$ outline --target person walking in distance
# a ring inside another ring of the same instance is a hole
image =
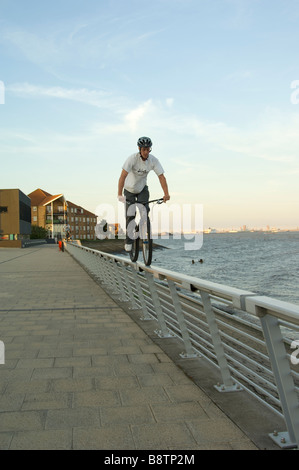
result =
[[[126,232],[125,251],[132,251],[133,236],[129,229],[130,223],[135,219],[136,213],[131,207],[137,203],[144,205],[147,211],[149,211],[148,200],[149,202],[149,190],[147,184],[147,175],[152,170],[155,172],[160,182],[164,194],[163,198],[165,203],[170,199],[167,182],[165,177],[163,168],[157,158],[151,154],[152,142],[149,137],[140,137],[137,142],[138,152],[130,156],[124,163],[118,184],[118,199],[126,204]]]

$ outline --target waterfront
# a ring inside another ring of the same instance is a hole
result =
[[[236,233],[212,233],[203,235],[203,244],[200,250],[184,250],[184,244],[191,240],[170,238],[166,239],[161,238],[154,241],[170,249],[158,251],[158,256],[153,256],[153,265],[158,266],[211,281],[253,291],[260,295],[265,295],[299,305],[299,232],[238,232]]]

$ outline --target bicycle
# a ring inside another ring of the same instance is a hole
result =
[[[151,264],[152,258],[153,246],[151,228],[151,224],[148,211],[144,211],[146,212],[146,219],[144,220],[141,219],[139,223],[135,228],[134,240],[132,245],[132,249],[130,252],[130,257],[132,262],[136,262],[138,258],[139,254],[139,243],[142,239],[142,249],[144,262],[147,267]],[[153,203],[162,204],[165,200],[162,198],[153,200],[149,201],[148,200],[148,204]],[[140,223],[142,223],[140,233],[139,229]]]

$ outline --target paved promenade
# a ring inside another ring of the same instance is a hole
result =
[[[256,449],[254,444],[168,356],[119,305],[114,302],[68,253],[59,252],[57,245],[42,245],[24,249],[12,249],[0,248],[0,339],[5,345],[5,365],[0,365],[0,449],[75,449],[136,450],[141,449],[160,450],[233,449]]]

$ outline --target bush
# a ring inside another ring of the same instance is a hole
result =
[[[48,232],[47,230],[42,227],[37,226],[33,225],[32,224],[31,231],[30,239],[43,239],[47,238]]]

